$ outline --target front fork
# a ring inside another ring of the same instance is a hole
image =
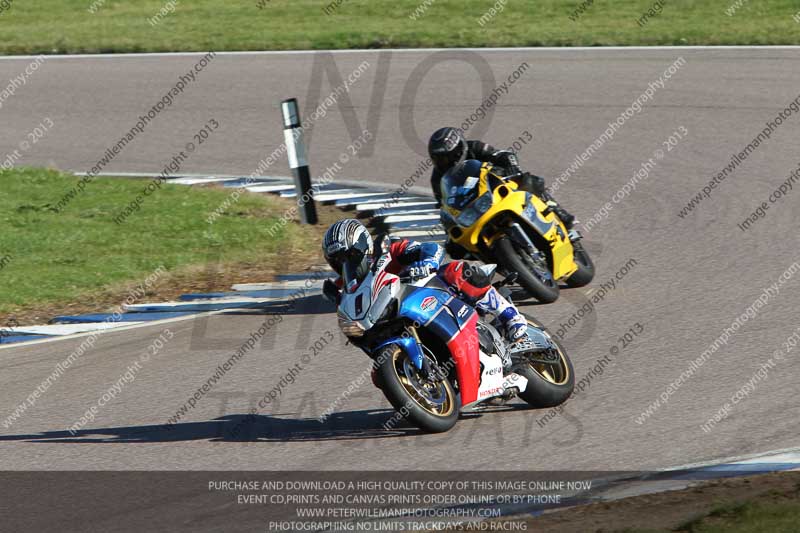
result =
[[[408,356],[414,366],[419,370],[421,375],[432,382],[438,382],[448,378],[445,371],[429,357],[425,357],[422,348],[422,344],[415,326],[412,325],[407,327],[403,335],[389,339],[385,341],[375,348],[376,351],[385,346],[392,344],[397,344]]]
[[[530,238],[520,225],[516,222],[514,222],[509,225],[510,232],[510,237],[519,245],[526,249],[529,253],[533,254],[538,252],[534,244]]]
[[[384,347],[392,344],[396,344],[408,355],[410,360],[418,370],[422,370],[424,358],[421,343],[417,332],[415,326],[409,326],[403,334],[386,340],[374,348],[372,352],[377,352]]]
[[[553,277],[549,260],[545,253],[537,248],[520,224],[516,222],[512,222],[509,226],[509,235],[511,239],[524,249],[532,257],[537,257],[541,260],[543,268],[541,272],[537,272],[538,275],[546,279]]]

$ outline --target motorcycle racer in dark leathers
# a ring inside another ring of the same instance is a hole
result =
[[[558,204],[552,196],[546,191],[544,178],[528,173],[522,173],[515,152],[508,150],[497,150],[489,144],[475,140],[466,140],[459,129],[448,127],[443,127],[434,132],[430,138],[428,145],[428,152],[434,167],[431,177],[431,184],[437,203],[441,206],[441,180],[445,173],[460,162],[472,159],[493,164],[503,175],[508,176],[519,174],[514,180],[524,190],[535,194],[550,206],[555,213],[570,230],[575,221],[575,217]]]

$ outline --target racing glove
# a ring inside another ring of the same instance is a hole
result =
[[[438,265],[436,265],[435,261],[429,259],[427,260],[417,261],[408,265],[405,270],[405,275],[415,279],[426,277],[436,271]]]
[[[497,150],[488,158],[490,162],[504,168],[509,173],[506,175],[516,174],[521,171],[518,160],[515,153],[509,150]]]

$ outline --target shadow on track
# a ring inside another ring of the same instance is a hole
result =
[[[326,314],[336,314],[336,306],[323,298],[322,296],[316,295],[297,299],[293,302],[285,301],[265,304],[249,309],[237,309],[223,312],[224,315],[303,315]]]
[[[269,415],[228,415],[211,421],[178,423],[173,425],[154,425],[81,429],[72,434],[69,430],[15,435],[0,435],[0,442],[19,441],[46,443],[127,443],[172,442],[207,440],[217,442],[302,442],[369,439],[400,437],[418,435],[422,432],[403,423],[392,429],[385,429],[382,425],[394,415],[394,411],[389,409],[372,409],[335,413],[323,422],[315,418],[286,418]]]
[[[68,430],[14,435],[0,435],[0,442],[21,441],[44,443],[146,443],[206,440],[214,442],[305,442],[377,439],[418,436],[426,434],[403,420],[390,430],[382,426],[395,415],[394,409],[366,409],[333,414],[323,422],[315,418],[284,418],[287,414],[275,416],[234,414],[203,422],[188,422],[171,425],[153,425],[82,429],[72,433]],[[481,412],[461,415],[461,425],[485,414],[505,412],[526,411],[532,408],[524,404],[513,404],[504,406],[493,407]]]

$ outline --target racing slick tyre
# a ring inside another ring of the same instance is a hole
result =
[[[424,377],[407,355],[399,346],[392,344],[381,350],[376,360],[378,379],[386,397],[399,414],[404,417],[413,425],[427,432],[438,433],[447,431],[453,427],[458,420],[460,409],[460,401],[452,385],[446,377],[436,381]],[[431,359],[426,353],[424,357]]]
[[[520,393],[519,397],[532,406],[540,408],[554,407],[563,403],[570,397],[574,389],[575,383],[574,369],[571,362],[564,349],[556,339],[550,337],[551,342],[555,345],[556,349],[546,358],[541,355],[530,361],[515,367],[514,371],[528,380],[526,390]],[[537,322],[526,316],[530,326],[535,327]]]
[[[567,286],[574,288],[582,287],[589,284],[594,279],[595,269],[591,259],[580,241],[573,242],[574,255],[574,259],[579,269],[571,275],[566,281]]]
[[[498,259],[506,269],[519,273],[518,282],[532,297],[543,303],[551,303],[558,299],[560,289],[557,282],[553,277],[547,262],[539,258],[535,257],[522,247],[517,247],[508,237],[503,237],[498,240],[495,250]]]

